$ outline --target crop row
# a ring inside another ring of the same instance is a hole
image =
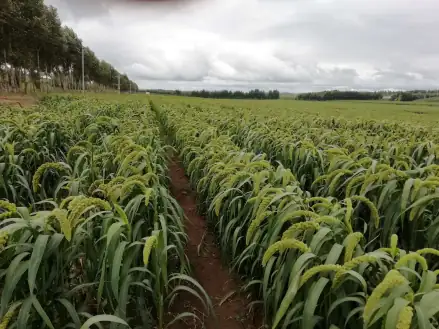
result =
[[[341,201],[355,195],[365,196],[373,203],[383,224],[379,233],[379,242],[384,246],[393,234],[398,234],[402,239],[402,247],[414,250],[425,246],[436,247],[439,242],[439,223],[436,219],[439,214],[439,199],[437,191],[439,184],[437,157],[437,145],[425,138],[433,136],[423,129],[413,130],[405,126],[384,123],[380,125],[361,121],[347,123],[342,120],[341,129],[355,127],[357,132],[349,131],[344,134],[317,126],[338,126],[335,119],[305,119],[290,112],[290,120],[280,114],[280,118],[267,118],[267,113],[238,108],[234,109],[213,107],[208,110],[189,106],[192,110],[197,112],[200,117],[230,136],[237,145],[257,153],[264,152],[273,164],[280,162],[296,176],[303,190],[310,191],[313,196],[333,197]],[[349,142],[342,147],[338,147],[336,141],[349,141],[343,137],[367,134],[378,126],[384,129],[378,130],[367,145],[357,140]],[[353,223],[355,229],[364,232],[364,222]],[[386,136],[401,135],[401,140],[395,137],[388,137],[394,141],[388,142]],[[419,141],[407,142],[411,138]],[[290,124],[289,132],[286,127]]]
[[[206,303],[207,298],[198,283],[188,276],[189,268],[184,252],[186,236],[183,230],[183,214],[181,208],[170,195],[167,188],[165,147],[161,144],[158,125],[148,105],[133,102],[118,104],[92,100],[49,97],[40,106],[27,110],[4,108],[0,116],[0,167],[1,171],[0,200],[0,292],[0,328],[87,328],[101,322],[112,322],[110,329],[134,326],[163,328],[174,319],[168,316],[169,308],[176,295],[183,291],[192,292]],[[174,320],[195,314],[181,313]]]
[[[304,181],[295,171],[291,163],[276,162],[263,152],[271,146],[263,144],[264,136],[250,133],[243,140],[247,112],[238,109],[202,108],[189,105],[162,102],[153,107],[179,152],[188,175],[199,196],[200,210],[205,213],[210,225],[214,229],[223,254],[233,268],[248,280],[247,288],[260,298],[264,308],[265,320],[274,328],[376,328],[432,328],[437,326],[439,309],[431,302],[438,297],[436,259],[439,253],[436,249],[420,247],[412,249],[401,232],[405,232],[401,221],[391,225],[381,216],[371,193],[361,193],[356,189],[344,197],[317,192],[313,188],[308,191],[302,189]],[[431,212],[432,203],[412,201],[405,206],[416,215],[411,222],[418,224],[419,234],[425,237],[430,218],[425,219],[425,214]],[[320,167],[310,162],[307,168],[311,174]],[[336,172],[337,180],[345,180],[340,171]],[[389,175],[399,175],[399,170],[389,170]],[[237,127],[238,117],[243,120],[243,124]],[[332,162],[328,162],[322,170],[326,170]],[[299,160],[308,156],[302,153]],[[387,194],[384,201],[389,202]]]

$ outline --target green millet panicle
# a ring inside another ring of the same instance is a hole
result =
[[[422,180],[418,178],[416,178],[413,182],[413,189],[411,193],[411,197],[413,201],[415,198],[422,186]]]
[[[329,203],[329,204],[331,203],[329,199],[328,198],[320,197],[310,197],[312,198],[308,198],[304,200],[304,202],[309,204],[310,203],[314,202],[325,203]]]
[[[125,212],[122,208],[122,207],[117,204],[114,204],[114,207],[116,212],[119,216],[124,224],[128,226],[128,229],[130,229],[129,221],[127,216]]]
[[[269,177],[269,171],[265,170],[261,171],[254,174],[253,175],[253,192],[256,196],[260,191],[260,186],[263,179]]]
[[[428,265],[426,259],[419,254],[417,253],[410,253],[406,255],[402,257],[401,257],[395,265],[395,268],[398,269],[401,267],[402,267],[406,266],[409,261],[414,260],[418,262],[421,266],[424,271],[427,271],[428,269]]]
[[[335,179],[335,177],[340,175],[341,174],[345,175],[348,174],[352,174],[352,171],[347,169],[337,169],[328,174],[328,175],[327,179],[330,180]]]
[[[321,209],[324,209],[330,211],[333,209],[334,205],[330,203],[315,203],[315,204],[311,206],[312,211],[317,212],[317,213],[321,211]]]
[[[251,175],[251,174],[245,171],[242,171],[230,176],[225,184],[225,187],[228,188],[232,188],[235,184],[237,182],[242,181],[242,179],[247,177]]]
[[[257,220],[265,211],[266,211],[269,206],[270,202],[271,202],[272,198],[268,197],[264,197],[260,203],[255,213],[255,216]]]
[[[413,291],[411,291],[407,293],[404,297],[404,299],[412,303],[414,302],[415,295]]]
[[[339,170],[337,171],[337,170],[332,173],[328,179],[332,179],[330,184],[328,190],[329,195],[334,195],[336,191],[337,185],[340,179],[341,178],[346,175],[351,175],[352,173],[352,171],[345,169],[341,169]],[[333,174],[336,172],[338,172],[335,176]],[[333,180],[332,178],[333,176]]]
[[[386,275],[382,282],[377,285],[367,300],[363,313],[363,317],[365,325],[367,326],[372,317],[375,310],[379,305],[380,300],[385,293],[393,288],[407,283],[407,281],[398,270],[391,270]]]
[[[410,329],[412,321],[413,315],[413,308],[410,306],[405,306],[399,313],[398,317],[398,321],[396,325],[396,329]]]
[[[100,179],[96,180],[90,185],[88,189],[88,193],[91,194],[99,187],[101,186],[99,185],[103,185],[104,181],[103,179]]]
[[[355,250],[357,246],[363,237],[363,234],[359,232],[354,232],[356,233],[351,233],[346,237],[344,241],[345,251],[344,261],[345,263],[350,261],[351,260]]]
[[[377,209],[373,203],[367,198],[363,196],[352,196],[351,199],[357,201],[359,201],[365,203],[368,207],[370,211],[371,218],[374,222],[375,224],[375,228],[378,228],[380,224],[380,217]]]
[[[129,180],[125,182],[124,182],[121,189],[121,199],[123,199],[128,195],[131,193],[135,186],[139,187],[143,194],[145,194],[147,190],[147,189],[143,183],[139,180]]]
[[[154,236],[147,237],[144,245],[143,254],[143,261],[145,266],[147,266],[149,261],[150,254],[152,250],[157,244],[158,241],[157,236],[153,235]]]
[[[312,186],[313,186],[318,183],[327,179],[329,175],[324,175],[320,176],[315,180],[314,181],[312,184]]]
[[[322,216],[321,216],[314,220],[318,223],[324,223],[330,225],[336,225],[341,223],[341,221],[335,217],[326,215]]]
[[[246,238],[246,244],[248,245],[250,242],[254,234],[259,227],[262,222],[267,218],[271,216],[274,213],[271,211],[265,211],[265,212],[261,214],[258,218],[256,218],[251,222],[247,231]]]
[[[107,184],[108,188],[110,188],[117,185],[124,183],[127,179],[126,177],[122,176],[117,176],[114,178]]]
[[[147,188],[144,195],[145,199],[145,202],[144,202],[146,206],[148,206],[150,202],[151,196],[154,196],[154,192],[155,193],[153,188]]]
[[[17,308],[21,305],[21,302],[17,302],[13,304],[12,304],[7,312],[3,317],[0,323],[0,329],[7,329],[9,323],[14,316],[15,316]]]
[[[298,240],[292,238],[279,241],[273,244],[268,248],[264,254],[262,261],[262,265],[265,266],[268,262],[271,257],[277,252],[283,252],[290,249],[296,249],[302,252],[303,253],[310,252],[310,248],[304,243]]]
[[[346,262],[343,266],[345,270],[351,270],[359,265],[363,263],[372,263],[377,261],[377,257],[372,255],[365,254],[354,258],[348,262]]]
[[[278,212],[279,211],[283,210],[286,204],[292,200],[287,196],[286,198],[285,196],[279,204],[277,208],[278,208]]]
[[[358,176],[351,178],[346,188],[346,197],[350,197],[351,195],[352,190],[354,186],[363,180],[364,180],[365,176],[363,175],[359,176]]]
[[[65,172],[68,170],[66,166],[62,163],[45,163],[39,167],[35,173],[32,180],[33,191],[38,193],[40,180],[44,173],[49,169],[61,172]]]
[[[70,212],[68,217],[73,226],[76,226],[76,222],[78,221],[84,212],[91,208],[99,208],[107,211],[111,211],[111,206],[108,202],[98,198],[93,198],[82,198],[77,201],[75,199],[70,202],[69,207]]]
[[[67,205],[67,209],[70,210],[74,208],[77,203],[86,198],[84,195],[79,195],[81,196],[70,196],[62,200],[62,201],[59,208],[64,209]]]
[[[430,254],[437,256],[439,256],[439,250],[432,248],[426,248],[418,250],[415,252],[419,254],[419,255]]]
[[[339,284],[340,280],[344,274],[345,274],[349,271],[355,268],[359,265],[363,263],[372,263],[377,261],[377,257],[375,256],[364,254],[366,255],[359,256],[343,264],[342,269],[342,270],[337,272],[334,278],[333,285],[333,286],[337,286]]]
[[[303,286],[305,283],[315,275],[319,273],[326,272],[336,272],[336,273],[343,270],[343,268],[341,265],[327,264],[325,265],[321,265],[315,266],[306,271],[302,276],[299,283],[299,287]]]
[[[314,219],[318,219],[319,217],[320,216],[316,213],[311,211],[303,210],[299,210],[288,213],[281,218],[283,219],[281,219],[283,223],[287,222],[299,217],[309,217]]]
[[[4,212],[0,213],[0,220],[7,218],[11,216],[18,211],[15,204],[4,200],[0,200],[0,209],[4,210],[2,211]]]
[[[435,189],[439,187],[439,181],[428,180],[421,182],[421,186],[424,187],[428,188]]]
[[[86,150],[86,148],[81,146],[77,146],[77,145],[70,148],[67,154],[67,162],[71,162],[73,154],[79,152],[85,152]]]
[[[52,210],[51,215],[49,216],[54,217],[58,220],[61,230],[65,237],[67,241],[71,241],[72,233],[72,224],[68,218],[67,215],[68,214],[67,210],[63,209],[55,208],[57,209]]]
[[[283,233],[282,240],[295,237],[296,234],[300,234],[305,231],[310,230],[317,231],[320,227],[320,226],[317,222],[311,221],[307,221],[309,222],[302,222],[294,224],[291,226]]]
[[[0,250],[2,250],[4,248],[8,241],[9,237],[9,235],[7,231],[1,231],[0,234]]]
[[[353,211],[353,207],[351,198],[346,198],[344,201],[346,205],[346,211],[344,219],[344,222],[349,233],[352,233],[353,231],[352,225],[351,223],[351,219]]]

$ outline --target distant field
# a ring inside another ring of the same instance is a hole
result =
[[[269,100],[240,100],[218,99],[207,99],[192,97],[161,95],[129,94],[105,93],[86,93],[86,97],[96,98],[115,101],[128,99],[139,100],[147,100],[149,97],[153,100],[164,100],[167,102],[189,104],[203,106],[220,106],[246,108],[250,108],[255,110],[262,109],[274,110],[273,115],[280,110],[284,111],[289,110],[297,114],[315,114],[325,117],[342,117],[348,119],[370,119],[379,121],[404,122],[425,126],[435,126],[439,124],[439,97],[405,103],[384,101],[329,101],[323,102],[303,101],[299,101],[291,99]],[[18,96],[14,94],[3,94],[0,98],[0,102],[4,103],[21,101],[23,106],[30,104],[31,96]],[[42,93],[35,96],[41,97],[46,94]],[[80,93],[70,93],[76,95],[80,95]],[[60,95],[66,95],[66,93],[60,93]]]
[[[419,103],[419,102],[434,103],[439,103],[439,95],[438,97],[434,97],[420,100],[416,101]]]
[[[436,126],[439,122],[439,103],[429,102],[414,102],[410,103],[375,101],[333,101],[319,102],[288,100],[284,99],[278,100],[226,100],[206,99],[189,97],[169,96],[163,96],[151,95],[152,100],[165,99],[172,102],[208,106],[213,106],[242,107],[256,109],[273,109],[273,116],[277,110],[290,110],[293,112],[305,114],[307,113],[316,114],[323,116],[343,117],[347,119],[355,119],[359,118],[370,119],[381,121],[383,120],[395,122],[400,122],[402,121],[419,125]]]

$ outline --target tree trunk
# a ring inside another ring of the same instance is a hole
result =
[[[17,68],[14,68],[15,78],[15,85],[16,91],[19,91],[21,86],[20,85],[21,81],[20,76],[21,78],[21,70]]]

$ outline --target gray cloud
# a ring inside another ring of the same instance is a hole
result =
[[[107,60],[136,80],[140,86],[155,88],[230,88],[234,89],[261,88],[277,88],[283,91],[319,90],[338,87],[370,90],[388,88],[408,89],[413,88],[439,88],[439,43],[435,42],[439,21],[436,16],[439,9],[439,2],[435,0],[414,1],[410,0],[295,0],[227,0],[179,1],[141,5],[137,2],[125,0],[45,0],[57,7],[64,23],[73,27],[80,37],[102,58]]]

